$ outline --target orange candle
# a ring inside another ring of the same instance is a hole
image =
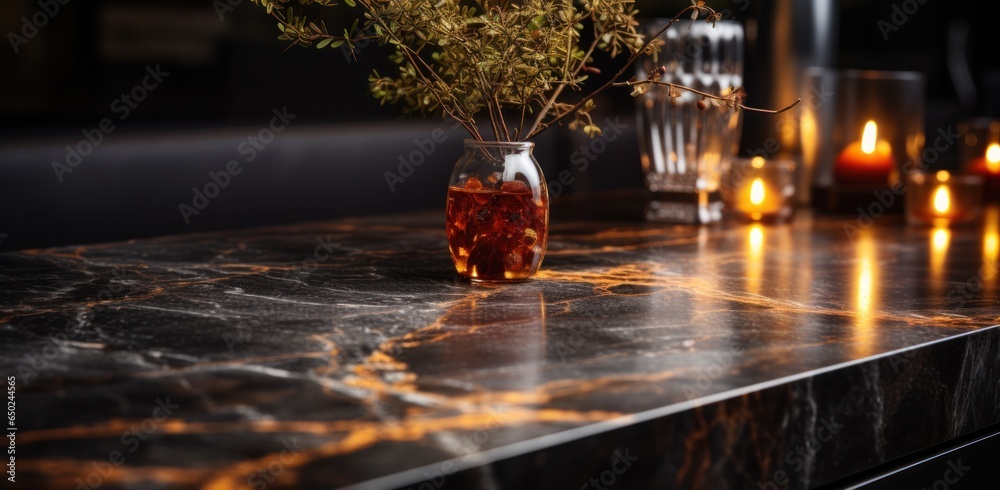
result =
[[[952,218],[954,213],[954,209],[951,202],[951,192],[947,183],[950,178],[949,172],[945,171],[938,171],[935,176],[938,182],[932,195],[929,205],[929,214],[937,218]]]
[[[907,191],[907,218],[912,223],[923,223],[938,226],[947,226],[969,222],[977,218],[981,210],[982,179],[976,176],[953,176],[947,171],[941,170],[933,174],[915,174],[910,176]]]
[[[985,179],[996,179],[1000,178],[1000,144],[994,143],[988,146],[984,156],[976,159],[971,162],[968,168],[969,173],[982,176]]]
[[[877,127],[875,121],[868,121],[865,126],[861,140],[851,143],[836,158],[834,170],[834,176],[837,183],[853,184],[888,185],[890,177],[895,167],[895,162],[892,156],[891,147],[887,141],[877,139]]]

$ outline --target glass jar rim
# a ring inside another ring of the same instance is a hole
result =
[[[534,147],[534,143],[527,141],[513,141],[509,142],[499,141],[483,141],[472,139],[465,139],[463,144],[467,147],[479,147],[502,148],[529,149]]]

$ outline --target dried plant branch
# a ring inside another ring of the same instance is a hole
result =
[[[745,105],[741,102],[745,99],[745,93],[740,89],[731,89],[729,95],[718,95],[702,91],[682,85],[656,80],[650,80],[631,80],[623,82],[613,82],[612,87],[632,87],[646,85],[651,85],[664,86],[668,87],[668,97],[678,98],[680,91],[688,92],[700,96],[705,100],[713,100],[721,102],[730,107],[735,107],[741,110],[772,114],[779,114],[787,111],[793,108],[802,101],[799,98],[785,107],[776,110],[757,108]]]
[[[613,87],[632,87],[634,96],[643,93],[647,86],[668,85],[671,96],[685,90],[721,107],[779,114],[795,105],[773,111],[744,106],[742,89],[732,89],[728,94],[711,94],[660,81],[658,77],[645,80],[620,80],[641,55],[657,53],[662,42],[657,38],[683,16],[714,23],[722,17],[702,0],[693,0],[653,36],[646,38],[636,30],[634,0],[527,0],[494,2],[481,0],[342,0],[349,6],[363,11],[343,33],[330,33],[325,22],[318,18],[335,0],[252,0],[277,21],[281,39],[293,45],[322,49],[343,48],[356,55],[356,42],[368,39],[391,51],[390,59],[399,65],[398,73],[385,77],[374,71],[369,79],[371,93],[382,103],[402,104],[404,111],[437,114],[457,120],[476,140],[484,140],[475,120],[482,111],[487,114],[495,140],[527,140],[568,119],[570,129],[581,129],[592,137],[602,132],[591,116],[596,96]],[[627,60],[609,81],[573,103],[562,102],[567,87],[579,91],[589,74],[601,72],[591,64],[598,49],[613,57],[628,52]],[[505,111],[520,113],[515,127],[508,126]],[[588,28],[594,37],[583,49],[581,35]],[[302,13],[309,7],[317,11],[313,18]]]

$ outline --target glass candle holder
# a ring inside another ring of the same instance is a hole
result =
[[[962,136],[960,150],[963,173],[981,177],[984,182],[985,199],[992,201],[1000,200],[1000,120],[988,118],[978,118],[960,122],[959,127],[959,132]]]
[[[924,76],[914,72],[862,71],[851,70],[843,71],[813,68],[807,72],[805,102],[800,127],[803,151],[803,163],[812,183],[813,201],[820,209],[853,211],[855,200],[870,201],[871,192],[886,189],[901,181],[901,175],[908,169],[914,169],[922,161],[932,162],[939,157],[933,148],[924,149]]]
[[[953,175],[944,170],[933,173],[919,172],[908,173],[906,177],[906,214],[908,223],[938,226],[946,226],[970,223],[978,219],[982,211],[982,178],[971,175]]]
[[[789,160],[766,160],[760,156],[749,159],[740,158],[735,159],[723,186],[726,205],[730,214],[751,221],[784,221],[792,215],[794,210],[795,184],[794,176],[795,164]]]
[[[636,98],[641,162],[647,187],[653,196],[645,214],[649,220],[694,223],[707,223],[722,219],[722,204],[719,184],[738,148],[741,125],[741,111],[710,105],[703,111],[696,107],[701,96],[682,90],[679,97],[671,97],[666,86],[650,86],[644,94]],[[719,21],[714,25],[701,21],[681,21],[666,30],[662,37],[665,43],[656,60],[644,54],[636,64],[636,77],[644,80],[655,67],[664,66],[667,72],[660,78],[662,82],[679,84],[710,93],[725,93],[731,87],[740,87],[743,83],[743,54],[744,34],[742,24],[730,21]],[[657,19],[646,23],[643,28],[647,35],[656,34],[669,19]]]

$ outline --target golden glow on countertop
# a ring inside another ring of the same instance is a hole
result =
[[[932,251],[934,255],[946,254],[950,239],[950,232],[947,228],[939,227],[934,229],[932,236]]]
[[[855,333],[858,339],[857,355],[867,356],[872,354],[874,341],[873,324],[878,312],[878,291],[879,287],[878,266],[878,260],[875,242],[870,232],[866,231],[859,235],[855,246],[857,261],[855,271]]]
[[[947,256],[951,235],[950,229],[943,227],[937,227],[933,229],[931,236],[930,259],[930,273],[931,287],[937,297],[942,295],[945,287],[944,280],[946,276],[945,271],[945,267],[947,260]]]
[[[746,269],[747,273],[747,289],[749,293],[756,295],[760,295],[760,288],[763,269],[764,256],[763,252],[764,236],[764,227],[760,224],[754,223],[749,228],[747,241],[748,251],[747,256],[748,256]]]
[[[990,294],[994,290],[997,274],[998,265],[997,262],[1000,257],[1000,209],[996,206],[990,206],[985,209],[984,214],[983,246],[982,259],[983,264],[982,271],[982,278],[984,282],[984,294]]]

